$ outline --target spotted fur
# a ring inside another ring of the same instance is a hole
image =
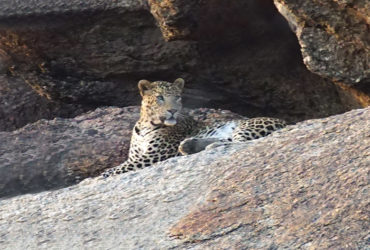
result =
[[[215,123],[210,126],[197,122],[190,117],[183,114],[182,109],[181,95],[184,87],[184,80],[180,78],[171,83],[162,81],[150,82],[146,80],[141,80],[138,85],[142,99],[140,118],[133,128],[131,140],[128,160],[119,166],[110,169],[103,173],[104,177],[123,173],[128,171],[135,170],[150,166],[157,162],[162,161],[175,156],[195,153],[201,151],[207,146],[215,142],[242,142],[255,139],[266,136],[274,131],[285,127],[286,123],[280,119],[264,117],[240,120],[235,120]]]

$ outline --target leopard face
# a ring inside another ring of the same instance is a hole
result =
[[[152,82],[145,80],[141,80],[138,85],[142,98],[141,113],[140,117],[141,117],[142,122],[149,123],[156,126],[164,125],[167,126],[173,126],[177,124],[178,119],[181,115],[182,107],[182,101],[181,97],[184,85],[184,79],[178,78],[173,83],[162,81],[158,81]]]

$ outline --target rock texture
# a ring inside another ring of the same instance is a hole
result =
[[[369,30],[370,24],[370,4],[368,0],[354,1],[341,1],[337,0],[311,1],[287,0],[274,0],[275,4],[280,12],[289,22],[296,34],[300,44],[304,62],[310,70],[322,76],[347,85],[358,88],[358,91],[366,92],[367,100],[359,98],[363,105],[370,105],[370,59],[370,34]]]
[[[50,121],[42,120],[12,132],[0,132],[0,197],[44,190],[71,185],[89,176],[96,176],[106,168],[113,167],[126,160],[130,141],[132,127],[139,117],[139,107],[128,107],[124,108],[102,108],[77,117],[72,119],[64,119],[58,118]],[[203,109],[188,111],[195,119],[205,121],[236,118],[241,118],[237,114],[227,111]]]
[[[164,42],[159,31],[156,27],[151,15],[139,1],[91,1],[72,1],[68,3],[64,1],[48,1],[44,3],[38,0],[35,6],[40,5],[40,12],[37,8],[29,7],[30,1],[23,1],[19,9],[21,13],[16,12],[17,8],[12,7],[6,2],[0,4],[9,8],[8,14],[3,14],[3,21],[0,27],[0,45],[12,58],[15,66],[13,72],[23,78],[41,94],[51,99],[71,102],[109,104],[133,104],[134,100],[126,93],[133,89],[136,93],[136,86],[127,86],[126,82],[137,83],[138,77],[172,71],[176,78],[179,66],[184,67],[192,63],[192,53],[191,44],[179,42],[169,44]],[[29,12],[22,13],[27,8]]]
[[[8,56],[6,52],[0,49],[0,74],[3,74],[7,72],[9,67],[11,67],[11,60],[9,56]]]
[[[29,123],[35,122],[41,119],[51,119],[55,117],[66,117],[75,116],[82,113],[87,110],[92,108],[92,107],[75,104],[71,104],[60,102],[51,101],[46,98],[39,95],[27,84],[22,80],[17,78],[0,75],[0,131],[11,131],[21,127]]]
[[[45,96],[50,100],[81,105],[87,109],[109,105],[120,106],[137,105],[139,101],[136,84],[141,79],[172,81],[180,76],[186,79],[187,85],[184,101],[188,107],[208,107],[228,109],[251,117],[265,115],[280,117],[293,122],[315,117],[322,117],[343,112],[360,105],[350,96],[341,100],[336,86],[331,82],[313,74],[303,64],[297,40],[284,19],[278,12],[271,1],[254,0],[250,1],[237,0],[232,3],[218,0],[212,1],[135,1],[131,0],[107,1],[88,0],[84,1],[19,1],[15,4],[9,0],[0,2],[0,47],[9,57],[7,70],[15,76],[22,78],[39,94]],[[175,35],[169,38],[164,30],[172,30]]]
[[[114,1],[94,0],[71,0],[67,1],[59,0],[32,0],[22,1],[6,0],[2,0],[1,5],[0,13],[0,17],[3,19],[15,17],[15,18],[19,17],[24,18],[22,17],[32,16],[52,14],[58,14],[74,12],[93,11],[98,11],[121,8],[129,8],[131,9],[140,8],[144,5],[144,1],[136,0],[118,0]]]
[[[88,179],[78,185],[58,190],[0,200],[0,245],[6,249],[76,249],[80,248],[177,249],[247,249],[251,248],[268,249],[365,249],[368,245],[369,205],[368,201],[370,150],[370,109],[366,108],[323,119],[306,121],[282,130],[270,136],[249,143],[217,148],[189,156],[174,158],[150,168],[104,180]]]
[[[28,192],[32,192],[69,185],[73,184],[79,179],[96,174],[104,168],[116,166],[126,159],[132,127],[138,118],[138,108],[129,107],[124,109],[114,108],[99,109],[72,119],[64,119],[58,118],[50,121],[42,120],[12,132],[0,132],[0,173],[0,197]]]

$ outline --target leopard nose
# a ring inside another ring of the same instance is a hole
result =
[[[170,114],[174,115],[177,111],[177,109],[169,109],[171,110],[167,110]]]

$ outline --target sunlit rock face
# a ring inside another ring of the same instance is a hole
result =
[[[370,108],[351,111],[347,113],[322,119],[309,120],[286,128],[264,138],[244,144],[216,148],[188,156],[173,158],[152,167],[102,180],[92,178],[72,187],[4,199],[0,199],[1,228],[0,241],[3,249],[56,249],[267,249],[366,249],[368,245],[368,192],[370,113]],[[79,126],[94,125],[85,120]],[[112,120],[104,124],[112,125],[117,122]]]
[[[48,101],[72,104],[81,109],[86,110],[108,105],[123,106],[139,104],[140,99],[137,89],[137,82],[142,79],[172,81],[180,76],[186,80],[184,100],[186,107],[211,107],[228,109],[250,117],[262,115],[280,117],[292,122],[335,114],[360,106],[359,102],[349,92],[339,89],[330,81],[310,72],[303,63],[298,41],[288,24],[275,7],[272,1],[235,1],[231,3],[219,0],[207,1],[133,1],[123,0],[106,2],[97,0],[81,1],[24,1],[14,4],[7,0],[0,3],[0,48],[9,57],[7,65],[2,67],[3,72],[23,80],[39,95]],[[80,113],[70,109],[65,116],[73,116]]]
[[[370,105],[370,63],[369,59],[370,53],[370,40],[369,29],[370,21],[369,17],[370,13],[370,4],[368,0],[354,1],[341,1],[333,0],[315,1],[283,0],[275,0],[274,2],[281,14],[287,19],[293,30],[296,34],[300,44],[304,63],[310,70],[324,77],[330,78],[341,86],[346,85],[352,89],[346,89],[364,106]]]

